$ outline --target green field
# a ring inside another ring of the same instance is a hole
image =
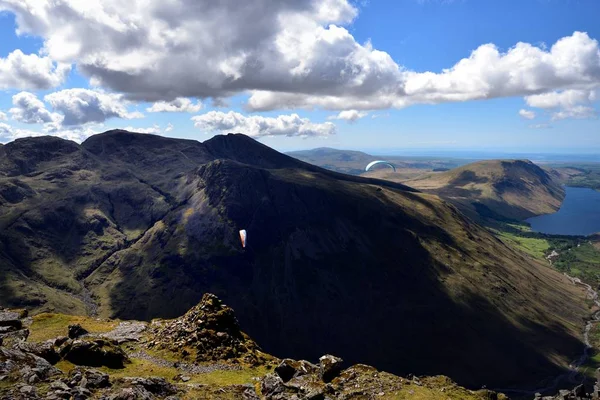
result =
[[[578,278],[596,287],[600,287],[600,249],[594,246],[590,240],[582,237],[576,237],[545,235],[533,232],[527,224],[522,223],[502,223],[491,230],[506,243],[523,251],[541,260],[545,260],[552,251],[556,251],[559,255],[552,260],[552,266],[556,269]]]

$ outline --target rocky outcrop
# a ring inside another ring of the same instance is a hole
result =
[[[68,340],[60,347],[59,352],[60,357],[77,365],[81,365],[97,367],[104,366],[111,368],[123,368],[125,363],[129,362],[127,355],[115,342],[108,339],[97,338],[95,339],[88,339]]]
[[[68,328],[68,337],[71,339],[75,339],[85,335],[89,333],[89,332],[80,325],[78,324],[74,324],[76,325],[69,325]]]
[[[191,355],[197,361],[239,360],[246,363],[254,365],[264,361],[264,354],[260,350],[257,344],[242,332],[232,309],[224,304],[215,295],[205,294],[199,304],[191,309],[182,317],[166,322],[156,322],[151,329],[150,340],[147,346],[151,348],[167,349],[187,357]]]

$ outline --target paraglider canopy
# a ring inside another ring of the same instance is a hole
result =
[[[377,160],[370,163],[366,166],[365,171],[369,171],[373,166],[380,164],[386,165],[392,168],[395,173],[396,171],[396,169],[394,165],[389,162],[382,160]]]
[[[245,229],[243,229],[239,231],[239,234],[241,242],[243,248],[247,247],[246,246],[247,233]]]

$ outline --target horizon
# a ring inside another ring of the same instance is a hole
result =
[[[302,0],[293,9],[284,4],[268,8],[259,3],[241,10],[230,3],[199,3],[192,10],[181,0],[175,0],[169,11],[153,0],[144,7],[119,8],[113,0],[97,0],[84,3],[66,2],[62,8],[47,0],[0,1],[0,91],[0,143],[22,137],[48,134],[81,141],[93,134],[116,128],[203,141],[216,134],[238,130],[282,152],[323,146],[348,149],[387,149],[391,151],[498,151],[524,153],[600,154],[598,109],[600,81],[600,28],[595,17],[600,13],[600,2],[538,1],[411,0],[371,2],[343,0]]]

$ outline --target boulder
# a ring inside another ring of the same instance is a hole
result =
[[[54,341],[52,340],[37,343],[27,342],[20,342],[15,345],[15,347],[22,351],[34,354],[44,359],[53,365],[57,363],[60,359],[60,357],[54,346]]]
[[[319,366],[321,379],[326,383],[330,382],[339,375],[342,370],[343,362],[341,358],[330,355],[323,355],[319,360]]]
[[[278,375],[274,373],[270,373],[263,377],[261,381],[261,391],[262,395],[268,399],[272,397],[285,391],[284,383]]]
[[[105,366],[111,368],[123,368],[125,363],[130,361],[126,354],[115,342],[105,339],[90,339],[88,340],[70,340],[64,343],[59,350],[59,355],[63,358],[77,365],[82,365],[96,367]]]
[[[71,339],[75,339],[80,337],[89,333],[89,332],[80,325],[79,324],[75,324],[73,325],[69,325],[68,328],[68,337]]]
[[[317,372],[319,368],[315,365],[309,362],[304,360],[298,361],[290,359],[284,359],[274,370],[277,375],[284,381],[282,382],[287,382],[292,378],[308,374],[312,374]]]
[[[43,381],[53,376],[60,375],[62,372],[52,366],[49,362],[42,358],[33,354],[17,349],[0,348],[0,375],[7,375],[11,374],[21,380],[27,382],[31,380],[36,381]],[[35,375],[35,378],[31,378]]]
[[[158,396],[161,398],[176,394],[178,391],[174,385],[169,383],[163,378],[152,377],[150,378],[124,378],[119,380],[119,384],[135,389],[138,392],[145,392],[149,393],[153,396]]]
[[[96,389],[105,388],[110,386],[110,379],[108,374],[99,371],[94,369],[90,369],[79,367],[77,367],[70,371],[69,376],[69,386],[79,386],[84,387],[88,389]]]
[[[16,330],[22,328],[22,322],[19,313],[14,311],[0,310],[0,327],[11,327]]]

